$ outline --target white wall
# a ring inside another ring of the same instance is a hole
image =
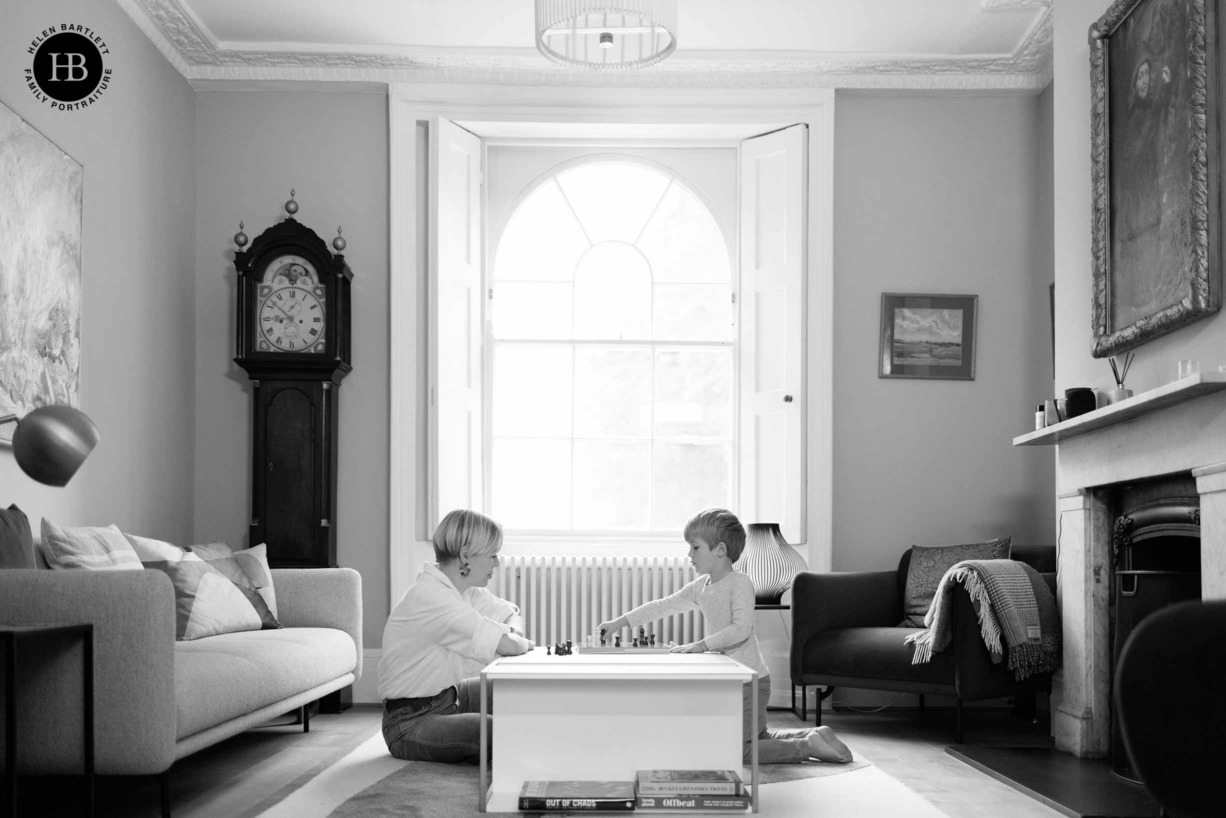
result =
[[[953,544],[1011,535],[1016,543],[1055,543],[1053,452],[1041,447],[1012,448],[1012,437],[1032,430],[1035,404],[1051,394],[1051,350],[1048,293],[1052,276],[1047,202],[1051,188],[1043,96],[991,96],[855,95],[839,93],[835,128],[834,569],[839,571],[892,569],[908,546]],[[880,300],[882,292],[978,294],[979,300],[975,381],[878,379]]]
[[[104,525],[112,522],[131,532],[176,540],[191,533],[195,408],[193,359],[195,207],[195,99],[191,88],[115,3],[56,0],[36,3],[5,0],[0,8],[0,100],[83,165],[81,376],[80,406],[98,425],[102,441],[68,486],[59,490],[33,483],[15,464],[10,449],[0,449],[0,504],[17,503],[29,516],[36,535],[42,515],[64,525]],[[47,25],[84,24],[102,37],[110,51],[104,61],[114,72],[110,85],[91,107],[59,112],[39,103],[25,85],[23,71],[31,65],[30,43]]]
[[[351,286],[353,371],[344,379],[339,392],[338,564],[357,569],[363,576],[364,642],[377,647],[389,609],[387,575],[388,555],[388,151],[387,100],[385,92],[273,92],[203,91],[197,95],[197,196],[195,384],[197,462],[193,535],[197,541],[221,539],[236,547],[246,545],[251,506],[251,386],[245,372],[234,363],[237,300],[233,237],[242,218],[251,239],[284,217],[283,205],[293,187],[300,207],[296,219],[330,242],[341,225],[348,245],[344,255],[354,273]]]
[[[1055,222],[1057,391],[1076,386],[1110,389],[1114,382],[1108,362],[1091,356],[1091,306],[1092,302],[1090,112],[1089,47],[1087,37],[1088,27],[1104,13],[1108,5],[1097,0],[1061,0],[1054,31],[1054,110]],[[1197,357],[1204,372],[1226,363],[1226,319],[1220,312],[1138,347],[1126,384],[1138,394],[1176,379],[1177,360]],[[1220,269],[1212,271],[1221,287]],[[1215,226],[1221,235],[1221,224]]]

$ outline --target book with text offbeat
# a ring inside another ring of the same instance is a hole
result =
[[[528,811],[631,810],[635,808],[635,785],[633,781],[605,781],[537,780],[524,782],[519,796],[518,809]]]
[[[639,770],[636,774],[637,795],[739,795],[745,792],[739,773],[732,770],[699,770],[657,769],[655,770]]]
[[[636,799],[636,809],[647,809],[711,811],[718,810],[745,810],[751,806],[751,795],[718,795],[684,794],[682,795],[639,795]]]

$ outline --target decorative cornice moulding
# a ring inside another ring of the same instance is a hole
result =
[[[1051,81],[1052,14],[1049,0],[982,0],[984,9],[1005,11],[1031,7],[1045,9],[1013,55],[936,56],[928,58],[881,54],[865,59],[834,59],[815,53],[742,52],[733,58],[726,53],[681,52],[663,64],[638,72],[576,72],[551,64],[532,49],[489,49],[461,51],[423,48],[372,51],[305,45],[293,51],[238,47],[217,41],[177,0],[115,0],[176,68],[192,84],[202,83],[282,81],[340,83],[442,83],[582,87],[705,88],[822,88],[1038,92]]]

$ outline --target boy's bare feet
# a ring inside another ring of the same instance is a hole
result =
[[[820,726],[811,730],[807,738],[810,755],[821,761],[837,763],[850,763],[853,759],[852,751],[836,736],[831,728],[827,726]]]

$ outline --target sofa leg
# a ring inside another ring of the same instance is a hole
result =
[[[301,715],[303,726],[303,733],[309,733],[310,721],[310,702],[302,706],[301,711]]]
[[[918,694],[918,707],[921,714],[925,712],[925,694]]]
[[[964,713],[963,702],[959,697],[956,701],[956,743],[960,744],[964,743]]]
[[[156,776],[159,782],[162,818],[171,818],[170,778],[170,770],[169,769]]]

